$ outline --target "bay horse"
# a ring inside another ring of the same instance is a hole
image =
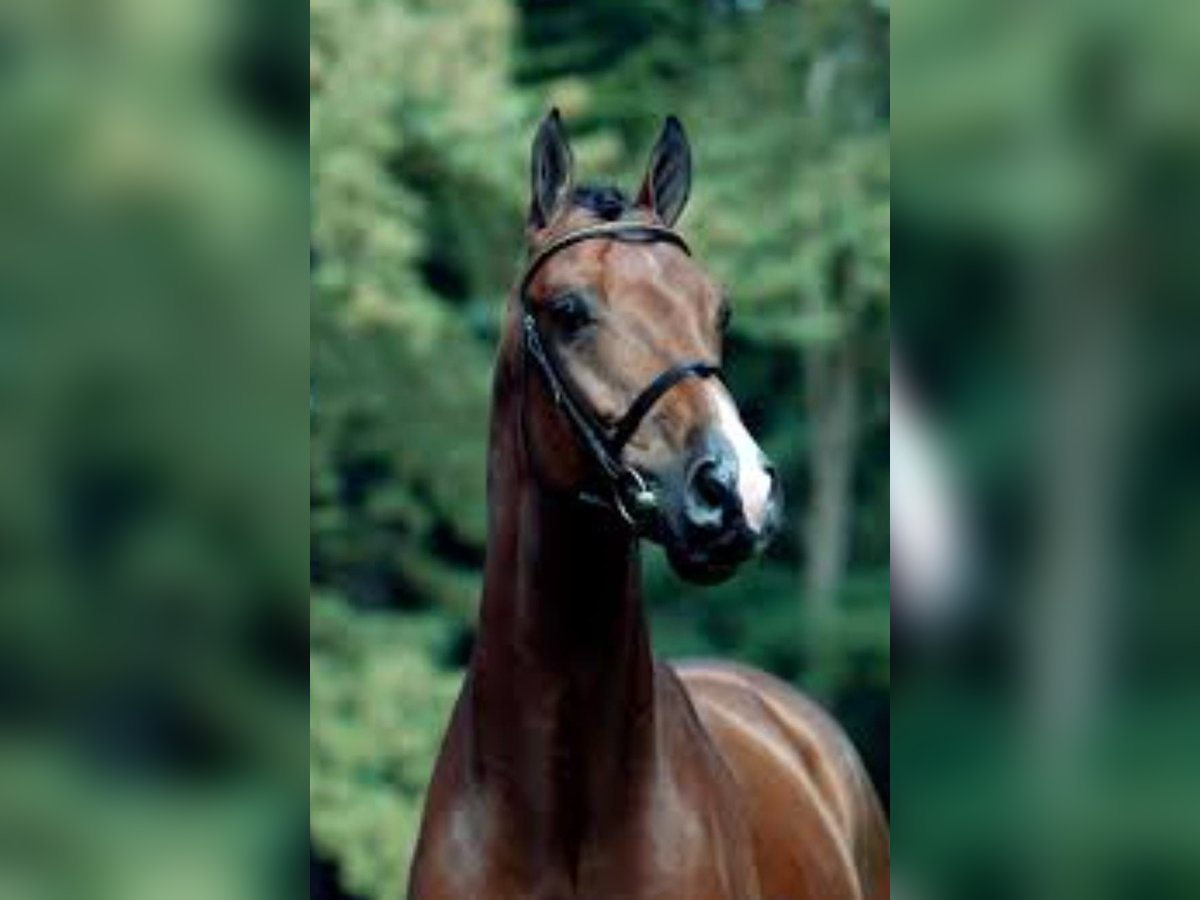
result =
[[[889,838],[880,806],[857,754],[833,719],[778,679],[740,665],[709,662],[667,665],[653,659],[641,597],[639,539],[659,541],[676,571],[691,582],[712,583],[729,577],[768,540],[779,519],[779,491],[773,471],[748,433],[719,375],[726,301],[673,228],[689,195],[692,168],[688,140],[678,120],[668,117],[635,202],[613,189],[575,188],[571,152],[557,110],[542,121],[533,144],[528,263],[510,302],[495,373],[488,465],[489,535],[478,637],[431,781],[409,883],[410,900],[832,900],[888,897]]]

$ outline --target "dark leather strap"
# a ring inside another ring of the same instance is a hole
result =
[[[518,296],[527,309],[527,293],[530,283],[547,260],[568,247],[594,238],[606,238],[630,242],[654,243],[663,241],[674,244],[691,256],[690,247],[678,233],[664,226],[649,224],[614,222],[585,227],[558,237],[535,253],[528,263],[518,288]]]
[[[635,399],[623,417],[618,421],[609,440],[610,450],[616,455],[620,454],[645,417],[661,397],[684,379],[691,377],[706,378],[721,374],[720,367],[710,363],[696,361],[678,364],[660,373]]]
[[[589,409],[579,402],[544,345],[532,315],[525,314],[523,321],[526,350],[537,364],[557,406],[565,411],[571,423],[592,456],[612,481],[621,476],[621,465],[611,452],[605,430]]]

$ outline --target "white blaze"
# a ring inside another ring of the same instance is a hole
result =
[[[763,529],[768,511],[773,479],[764,467],[762,452],[745,427],[735,406],[724,390],[714,386],[713,392],[719,429],[734,451],[738,466],[738,491],[745,519],[750,528],[757,532]]]

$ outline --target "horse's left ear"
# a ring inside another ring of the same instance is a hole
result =
[[[690,192],[692,173],[691,151],[687,136],[681,123],[674,115],[669,115],[666,120],[651,155],[648,167],[638,194],[637,204],[653,211],[667,226],[673,226],[680,216],[687,202]]]

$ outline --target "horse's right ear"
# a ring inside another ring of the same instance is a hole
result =
[[[673,227],[686,205],[690,192],[692,177],[692,159],[689,141],[682,124],[673,114],[666,118],[661,134],[651,154],[651,158],[638,194],[637,204],[654,212],[668,227]]]
[[[573,190],[573,157],[558,111],[555,107],[547,115],[540,124],[533,142],[531,157],[531,198],[529,214],[529,223],[532,228],[544,228],[566,204]]]

